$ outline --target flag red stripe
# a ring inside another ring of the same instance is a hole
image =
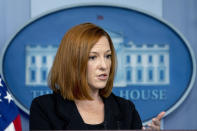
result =
[[[13,121],[15,129],[15,131],[22,131],[21,122],[20,115],[18,115],[14,121]]]

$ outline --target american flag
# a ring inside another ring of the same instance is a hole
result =
[[[0,74],[0,131],[22,131],[21,124],[20,116],[18,108],[15,104],[12,97],[8,91],[4,81],[3,80]]]

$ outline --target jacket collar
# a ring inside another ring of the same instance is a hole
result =
[[[54,94],[56,98],[56,107],[57,115],[66,122],[65,123],[63,126],[67,129],[69,129],[69,127],[76,127],[76,129],[87,129],[80,115],[74,102],[74,101],[67,100],[63,99],[63,97],[58,93],[54,93]],[[120,114],[120,110],[119,106],[114,97],[114,96],[113,92],[109,97],[105,98],[103,98],[105,109],[105,114],[104,123],[105,129],[117,129],[118,127],[114,125],[117,125],[121,118]]]
[[[86,129],[85,124],[84,126],[83,121],[78,112],[77,109],[76,105],[75,105],[74,101],[68,100],[63,98],[60,94],[61,93],[54,93],[54,94],[56,97],[56,111],[58,112],[56,112],[59,117],[64,121],[63,129],[71,129],[69,128],[73,129],[73,127],[77,129],[76,130],[82,129]]]

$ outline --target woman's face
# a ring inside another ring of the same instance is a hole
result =
[[[87,66],[87,77],[88,83],[90,87],[92,90],[96,90],[104,88],[106,86],[109,76],[111,65],[111,51],[110,46],[108,40],[105,36],[102,36],[98,41],[92,48],[89,54],[89,58]]]

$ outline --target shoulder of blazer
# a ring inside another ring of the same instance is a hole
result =
[[[36,107],[43,111],[45,114],[50,115],[57,115],[57,116],[62,118],[63,119],[67,120],[69,119],[71,114],[73,111],[74,106],[74,102],[72,101],[63,99],[63,98],[60,94],[56,93],[52,93],[54,94],[49,94],[40,96],[36,98],[32,101],[32,105],[30,106]]]
[[[136,110],[135,106],[132,101],[124,99],[124,98],[117,96],[112,93],[109,98],[109,99],[113,99],[114,102],[112,103],[116,103],[118,107],[119,111],[119,116],[118,118],[122,125],[122,129],[140,129],[142,128],[142,124],[141,119],[139,115],[137,110]]]
[[[34,109],[34,108],[44,111],[42,112],[47,112],[49,108],[53,107],[55,103],[55,100],[53,94],[46,94],[48,95],[44,95],[34,98],[31,104],[31,108],[29,109]]]
[[[126,99],[115,95],[115,94],[112,93],[110,96],[111,97],[115,100],[113,101],[117,101],[116,102],[119,106],[121,108],[127,108],[125,107],[129,108],[127,107],[134,108],[135,108],[135,106],[132,101]]]
[[[38,97],[33,100],[31,106],[32,111],[36,109],[43,117],[47,118],[46,120],[50,123],[56,128],[54,129],[65,129],[72,119],[75,118],[76,114],[74,102],[69,100],[63,99],[63,98],[60,94],[56,93],[52,93],[54,94],[49,94],[41,96]],[[33,115],[32,117],[34,117]],[[31,116],[31,113],[30,114]]]
[[[117,96],[112,93],[109,97],[108,100],[109,98],[108,102],[109,101],[108,103],[110,103],[110,106],[114,108],[111,109],[116,109],[112,111],[116,113],[114,114],[118,114],[119,118],[119,119],[123,119],[123,117],[128,117],[128,115],[132,115],[131,114],[136,112],[135,106],[132,101],[125,99],[121,97]]]

